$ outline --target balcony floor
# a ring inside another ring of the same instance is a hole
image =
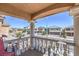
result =
[[[43,56],[43,53],[35,50],[27,50],[27,51],[21,54],[20,56]]]

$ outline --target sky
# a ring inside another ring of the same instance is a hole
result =
[[[73,26],[73,17],[69,15],[69,12],[67,11],[65,12],[64,12],[53,15],[42,18],[36,20],[35,26],[38,27],[48,27],[53,26],[64,27],[68,27]],[[9,16],[7,16],[6,15],[5,20],[11,27],[16,28],[21,28],[28,27],[29,26],[29,22],[25,20],[22,19]]]
[[[23,19],[13,17],[9,16],[6,16],[4,21],[8,24],[11,26],[9,27],[16,28],[21,28],[28,27],[29,26],[29,22]]]
[[[37,21],[36,26],[43,26],[48,27],[52,26],[65,27],[69,27],[73,26],[73,17],[69,15],[69,12],[67,11],[65,12],[64,12],[53,15],[39,19]]]

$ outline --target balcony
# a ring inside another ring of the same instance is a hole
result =
[[[33,41],[31,42],[29,41],[31,41],[29,36],[24,38],[19,39],[9,40],[4,42],[5,44],[4,43],[5,47],[7,47],[9,42],[13,42],[12,43],[14,46],[17,41],[19,44],[19,56],[73,56],[74,54],[74,42],[72,41],[66,40],[65,41],[63,37],[63,39],[59,38],[58,39],[54,38],[38,37],[36,36],[32,37]],[[32,45],[33,46],[30,45],[31,43]],[[17,54],[16,53],[16,55],[17,55]]]

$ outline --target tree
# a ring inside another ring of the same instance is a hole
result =
[[[11,33],[14,31],[10,30],[8,31]]]
[[[23,30],[22,28],[22,32],[20,32],[16,33],[16,37],[20,38],[23,37],[25,32],[27,31],[25,27]]]
[[[49,28],[45,28],[45,34],[49,34]]]
[[[26,28],[24,28],[22,32],[23,33],[27,32],[26,31]]]
[[[18,32],[17,34],[16,32],[16,36],[17,38],[21,38],[22,37],[22,33],[21,32]]]

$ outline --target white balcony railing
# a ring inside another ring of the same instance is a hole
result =
[[[36,37],[32,37],[33,39],[33,43],[32,41],[33,45],[32,43],[32,49],[42,52],[44,56],[45,55],[58,56],[73,56],[74,54],[74,42],[69,41],[65,40],[58,38],[60,39],[52,38],[38,37],[34,36]],[[20,56],[22,52],[23,53],[30,48],[30,37],[26,37],[26,38],[17,39],[13,40],[9,40],[4,42],[5,43],[5,47],[7,47],[9,42],[12,42],[14,45],[17,41],[19,44]]]
[[[30,38],[28,37],[24,37],[26,38],[16,39],[4,41],[5,50],[10,42],[15,46],[16,43],[20,44],[19,45],[19,54],[20,56],[22,52],[23,53],[27,50],[29,49],[30,45]],[[16,55],[17,55],[17,54],[16,53]]]

